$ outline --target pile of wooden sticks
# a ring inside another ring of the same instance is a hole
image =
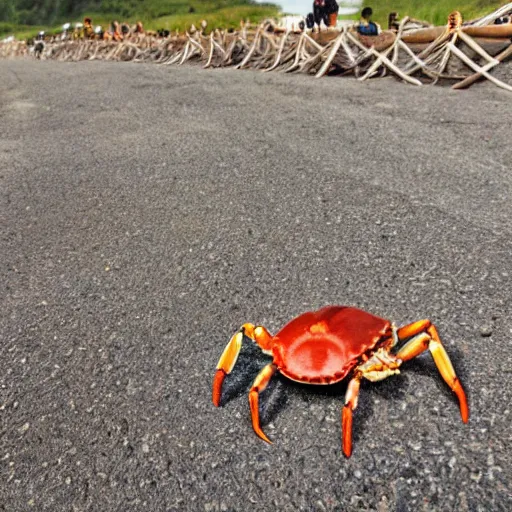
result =
[[[89,40],[71,41],[51,41],[46,43],[40,58],[68,61],[89,60],[107,60],[141,62],[153,62],[164,66],[181,65],[187,62],[198,62],[205,68],[218,67],[248,68],[264,71],[301,72],[320,77],[330,74],[355,75],[361,82],[370,78],[391,74],[408,83],[418,86],[447,79],[453,81],[453,89],[466,88],[481,78],[487,79],[497,86],[512,92],[512,86],[490,74],[491,69],[512,57],[512,22],[496,24],[496,20],[512,20],[512,2],[487,16],[465,25],[457,11],[449,15],[447,26],[417,28],[418,24],[406,17],[400,23],[397,30],[390,30],[373,37],[359,35],[353,26],[346,26],[341,30],[328,30],[318,33],[281,30],[271,19],[255,27],[243,23],[238,31],[213,30],[209,35],[197,30],[183,34],[172,34],[166,38],[144,35],[122,42]],[[0,46],[0,56],[6,57],[10,52]],[[17,45],[16,50],[19,55],[21,46]],[[26,49],[23,54],[31,53]]]

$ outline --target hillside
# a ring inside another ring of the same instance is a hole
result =
[[[390,12],[397,11],[401,17],[407,15],[411,17],[428,21],[436,25],[442,25],[446,24],[448,15],[453,11],[458,10],[463,16],[464,20],[468,20],[476,18],[489,13],[510,1],[482,0],[439,0],[435,2],[427,2],[420,0],[381,0],[375,1],[369,0],[365,0],[362,5],[372,7],[374,14],[373,19],[379,23],[383,28],[387,27],[388,16]]]
[[[14,33],[20,39],[34,35],[40,30],[59,31],[63,23],[81,21],[85,15],[92,17],[94,25],[100,24],[106,27],[113,19],[130,22],[141,20],[148,29],[166,29],[183,31],[193,23],[197,25],[203,19],[207,19],[210,27],[232,28],[238,26],[241,19],[248,19],[255,23],[267,17],[277,17],[280,7],[271,3],[261,4],[251,0],[0,0],[0,37]],[[363,0],[362,5],[373,7],[374,13],[373,19],[381,24],[383,28],[387,27],[388,14],[393,11],[398,11],[401,17],[407,15],[439,25],[445,24],[448,14],[454,10],[459,10],[466,20],[475,18],[488,13],[507,3],[507,1],[486,0],[440,0],[436,2],[426,2],[418,0]]]
[[[254,22],[270,16],[276,16],[280,9],[274,4],[259,4],[251,0],[0,0],[0,36],[15,32],[18,37],[33,33],[45,28],[48,30],[57,29],[65,22],[74,22],[82,20],[84,16],[90,16],[95,24],[107,25],[114,19],[131,22],[142,20],[146,27],[152,29],[164,28],[174,30],[183,30],[192,23],[198,24],[202,18],[207,19],[211,26],[233,27],[238,25],[241,19],[249,19]]]

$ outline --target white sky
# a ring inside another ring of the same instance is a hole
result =
[[[281,6],[284,12],[294,14],[298,14],[305,15],[309,13],[312,9],[313,0],[274,0],[273,4],[275,3]]]
[[[283,12],[294,14],[306,15],[310,12],[312,12],[313,7],[313,0],[267,0],[272,3],[279,4],[282,8]],[[353,6],[357,7],[362,3],[361,0],[337,0],[340,7],[347,6]]]

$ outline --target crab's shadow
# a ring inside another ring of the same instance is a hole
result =
[[[430,355],[428,353],[404,364],[400,375],[375,383],[363,380],[358,401],[358,407],[354,414],[353,438],[356,443],[365,430],[374,414],[375,397],[383,401],[389,400],[402,401],[406,400],[406,395],[418,386],[414,382],[414,375],[422,375],[430,377],[444,397],[458,406],[458,401],[455,395],[443,381]],[[344,404],[348,381],[347,379],[339,383],[326,386],[317,386],[295,382],[277,373],[271,380],[268,386],[260,395],[260,421],[262,426],[272,423],[291,403],[302,402],[307,408],[312,402],[324,402],[326,408],[335,400],[339,405],[340,425],[342,408]],[[225,404],[239,397],[248,395],[248,391],[256,377],[263,367],[271,362],[271,358],[262,353],[255,344],[244,340],[244,344],[233,372],[226,378],[223,390],[222,404]],[[466,374],[460,353],[456,348],[450,347],[450,357],[462,381]]]
[[[223,386],[221,404],[224,405],[234,399],[243,395],[247,395],[248,391],[259,372],[268,364],[272,361],[272,357],[264,355],[259,348],[249,339],[244,337],[242,348],[233,371],[226,377]],[[268,388],[272,389],[272,381]]]

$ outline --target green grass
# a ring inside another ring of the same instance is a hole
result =
[[[95,12],[87,9],[79,15],[59,20],[58,24],[50,25],[23,25],[7,22],[0,22],[0,38],[13,34],[19,39],[33,38],[39,31],[44,30],[48,33],[59,33],[63,23],[81,21],[86,16],[91,17],[94,25],[102,25],[105,29],[113,19],[133,23],[141,19],[148,30],[166,29],[184,31],[193,23],[198,26],[202,19],[208,20],[208,30],[216,28],[237,28],[241,19],[256,23],[266,18],[279,16],[279,8],[271,4],[248,4],[246,0],[142,0],[107,0],[102,2],[106,12]],[[398,11],[401,17],[406,15],[431,22],[436,25],[445,25],[449,14],[455,10],[459,10],[466,21],[490,13],[508,1],[482,0],[440,0],[433,2],[414,0],[364,0],[363,5],[372,7],[374,12],[373,19],[386,29],[388,14],[393,11]],[[189,13],[190,6],[194,7],[195,13]]]
[[[279,11],[276,7],[254,6],[241,6],[234,8],[226,8],[207,14],[181,14],[166,16],[151,20],[146,25],[150,28],[155,29],[162,28],[183,31],[191,26],[192,22],[198,28],[201,20],[205,19],[208,23],[207,31],[217,28],[223,28],[227,29],[240,27],[240,20],[249,20],[254,24],[266,18],[274,18],[278,16]]]
[[[78,15],[59,19],[58,23],[50,25],[23,25],[7,22],[0,22],[0,38],[14,34],[19,40],[34,37],[42,30],[48,33],[60,33],[63,22],[71,22],[73,26],[77,21],[82,21],[85,16],[91,17],[94,26],[99,25],[106,29],[113,20],[132,24],[139,20],[143,22],[146,29],[151,30],[166,29],[184,31],[194,24],[199,27],[201,20],[205,19],[208,23],[207,31],[216,28],[238,28],[241,20],[249,20],[254,23],[261,21],[266,18],[276,18],[279,14],[280,9],[274,4],[254,4],[244,0],[144,0],[143,4],[138,0],[109,0],[102,2],[105,12],[95,12],[91,9],[85,10]],[[194,13],[188,12],[192,5]]]
[[[365,0],[362,5],[372,7],[374,13],[372,19],[381,25],[383,29],[387,27],[388,17],[389,13],[394,11],[398,12],[401,18],[407,15],[411,17],[427,21],[437,25],[445,25],[449,14],[453,11],[458,10],[462,15],[464,20],[470,20],[489,13],[508,3],[508,1],[484,0],[467,0],[463,1],[451,0],[423,1],[415,0],[389,0],[367,1]]]
[[[36,36],[40,31],[45,31],[48,33],[52,33],[54,28],[41,25],[27,25],[15,24],[8,22],[0,22],[0,40],[7,36],[15,35],[18,40],[22,40],[32,38]],[[59,29],[60,32],[60,26]]]

